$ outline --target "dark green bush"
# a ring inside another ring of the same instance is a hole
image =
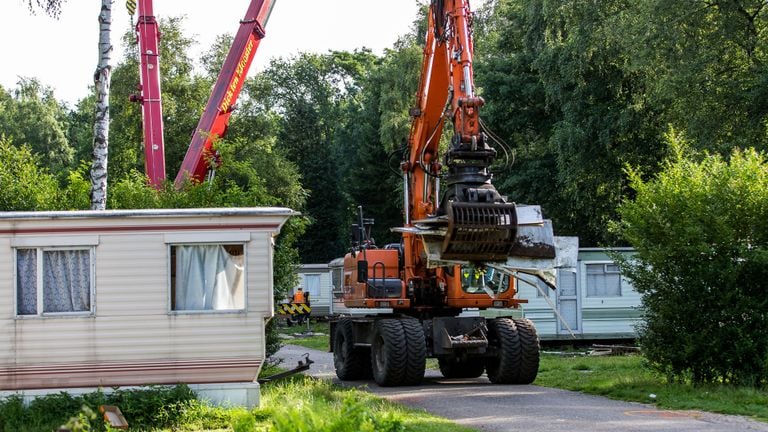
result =
[[[0,432],[26,432],[41,431],[50,432],[89,409],[97,413],[100,405],[117,405],[128,421],[132,431],[143,431],[169,429],[185,429],[191,423],[204,424],[206,428],[217,429],[226,428],[233,420],[225,411],[197,401],[191,389],[184,384],[174,386],[155,386],[141,389],[117,390],[109,394],[97,392],[76,396],[65,393],[53,394],[34,399],[28,406],[24,406],[20,397],[14,396],[0,400]],[[105,426],[100,420],[90,421],[91,431],[105,431]]]
[[[623,269],[643,297],[645,322],[639,330],[641,344],[650,364],[673,380],[689,380],[695,383],[720,382],[763,387],[768,381],[768,228],[768,166],[765,155],[752,150],[734,151],[728,159],[706,154],[696,160],[684,154],[685,143],[679,138],[670,137],[676,156],[665,163],[662,171],[652,180],[644,180],[640,173],[629,170],[631,185],[636,192],[636,199],[623,203],[619,210],[621,222],[613,227],[638,250],[634,261],[622,263]]]

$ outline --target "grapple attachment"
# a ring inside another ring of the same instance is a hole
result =
[[[517,229],[517,217],[515,205],[508,203],[448,202],[446,210],[448,220],[447,231],[443,241],[441,255],[443,259],[465,261],[506,261],[515,244]]]

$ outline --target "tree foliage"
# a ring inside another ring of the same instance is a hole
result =
[[[623,263],[622,267],[643,298],[645,321],[640,330],[644,353],[653,366],[675,379],[691,379],[694,383],[725,382],[734,384],[765,385],[768,381],[768,338],[764,330],[768,324],[768,191],[768,158],[754,150],[734,150],[728,158],[706,153],[694,158],[684,153],[684,140],[673,134],[669,135],[676,152],[654,179],[644,180],[639,170],[627,171],[637,198],[624,202],[619,209],[622,221],[614,227],[638,250],[636,260]]]
[[[625,66],[633,54],[624,49],[623,39],[627,36],[615,30],[623,24],[621,12],[632,3],[625,0],[548,2],[541,0],[499,2],[495,19],[499,21],[490,31],[491,44],[484,44],[487,50],[481,57],[477,77],[489,106],[487,110],[490,128],[509,140],[518,157],[515,164],[499,171],[500,188],[516,201],[542,204],[560,233],[580,236],[582,244],[593,245],[607,241],[605,223],[616,215],[614,209],[626,192],[622,168],[625,163],[646,167],[655,166],[663,153],[655,110],[645,102],[645,74]]]
[[[633,3],[624,13],[624,28],[634,36],[623,39],[627,49],[634,54],[627,66],[632,69],[646,71],[650,103],[659,108],[664,120],[685,131],[697,147],[727,155],[733,146],[767,148],[765,128],[768,117],[768,71],[766,63],[768,52],[768,5],[759,0],[687,0],[671,2],[660,0],[647,0]]]
[[[34,156],[27,146],[17,147],[11,144],[11,140],[0,135],[0,158],[3,162],[0,167],[0,211],[48,210],[57,203],[56,197],[57,185],[55,178],[44,169],[38,166],[38,158]]]
[[[302,262],[327,262],[344,252],[347,228],[347,201],[340,179],[340,160],[335,145],[340,129],[348,121],[343,112],[345,105],[355,98],[360,73],[371,60],[372,56],[365,51],[354,53],[302,54],[294,58],[273,60],[257,82],[248,90],[262,97],[261,108],[275,115],[277,132],[275,142],[277,150],[297,166],[303,182],[309,191],[306,211],[312,222],[305,235],[299,240]]]
[[[51,88],[45,86],[34,78],[22,78],[15,89],[9,93],[0,87],[0,132],[19,145],[26,144],[31,151],[38,156],[40,165],[47,168],[52,172],[57,173],[73,168],[75,150],[70,144],[67,135],[69,127],[67,108],[55,99]]]
[[[409,107],[413,104],[418,80],[421,55],[421,47],[402,39],[393,49],[388,50],[358,77],[360,90],[350,102],[345,105],[343,125],[336,140],[342,183],[352,206],[362,206],[366,216],[375,220],[371,235],[379,246],[399,241],[399,236],[391,232],[390,228],[402,224],[402,176],[399,165],[410,126]],[[347,224],[351,223],[349,217],[354,215],[354,210],[350,208],[347,212]]]

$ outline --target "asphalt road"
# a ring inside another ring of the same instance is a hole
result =
[[[696,411],[677,411],[657,409],[651,405],[619,401],[575,392],[532,385],[491,385],[484,376],[477,379],[457,380],[445,380],[438,371],[428,370],[423,384],[416,387],[381,388],[372,381],[345,382],[341,384],[365,388],[369,391],[397,403],[424,410],[462,425],[482,431],[592,432],[601,431],[652,431],[656,432],[681,431],[733,432],[738,431],[768,431],[768,424],[736,416],[728,416]],[[286,345],[276,355],[284,360],[283,367],[293,367],[306,352],[314,362],[308,373],[315,377],[329,379],[339,383],[334,373],[332,354],[293,345]]]

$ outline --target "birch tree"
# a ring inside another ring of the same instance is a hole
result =
[[[109,124],[109,97],[111,70],[111,54],[113,48],[111,44],[111,25],[112,21],[111,14],[112,0],[102,0],[99,21],[98,64],[94,76],[96,92],[96,102],[93,147],[93,161],[91,169],[91,210],[102,210],[106,209]]]

